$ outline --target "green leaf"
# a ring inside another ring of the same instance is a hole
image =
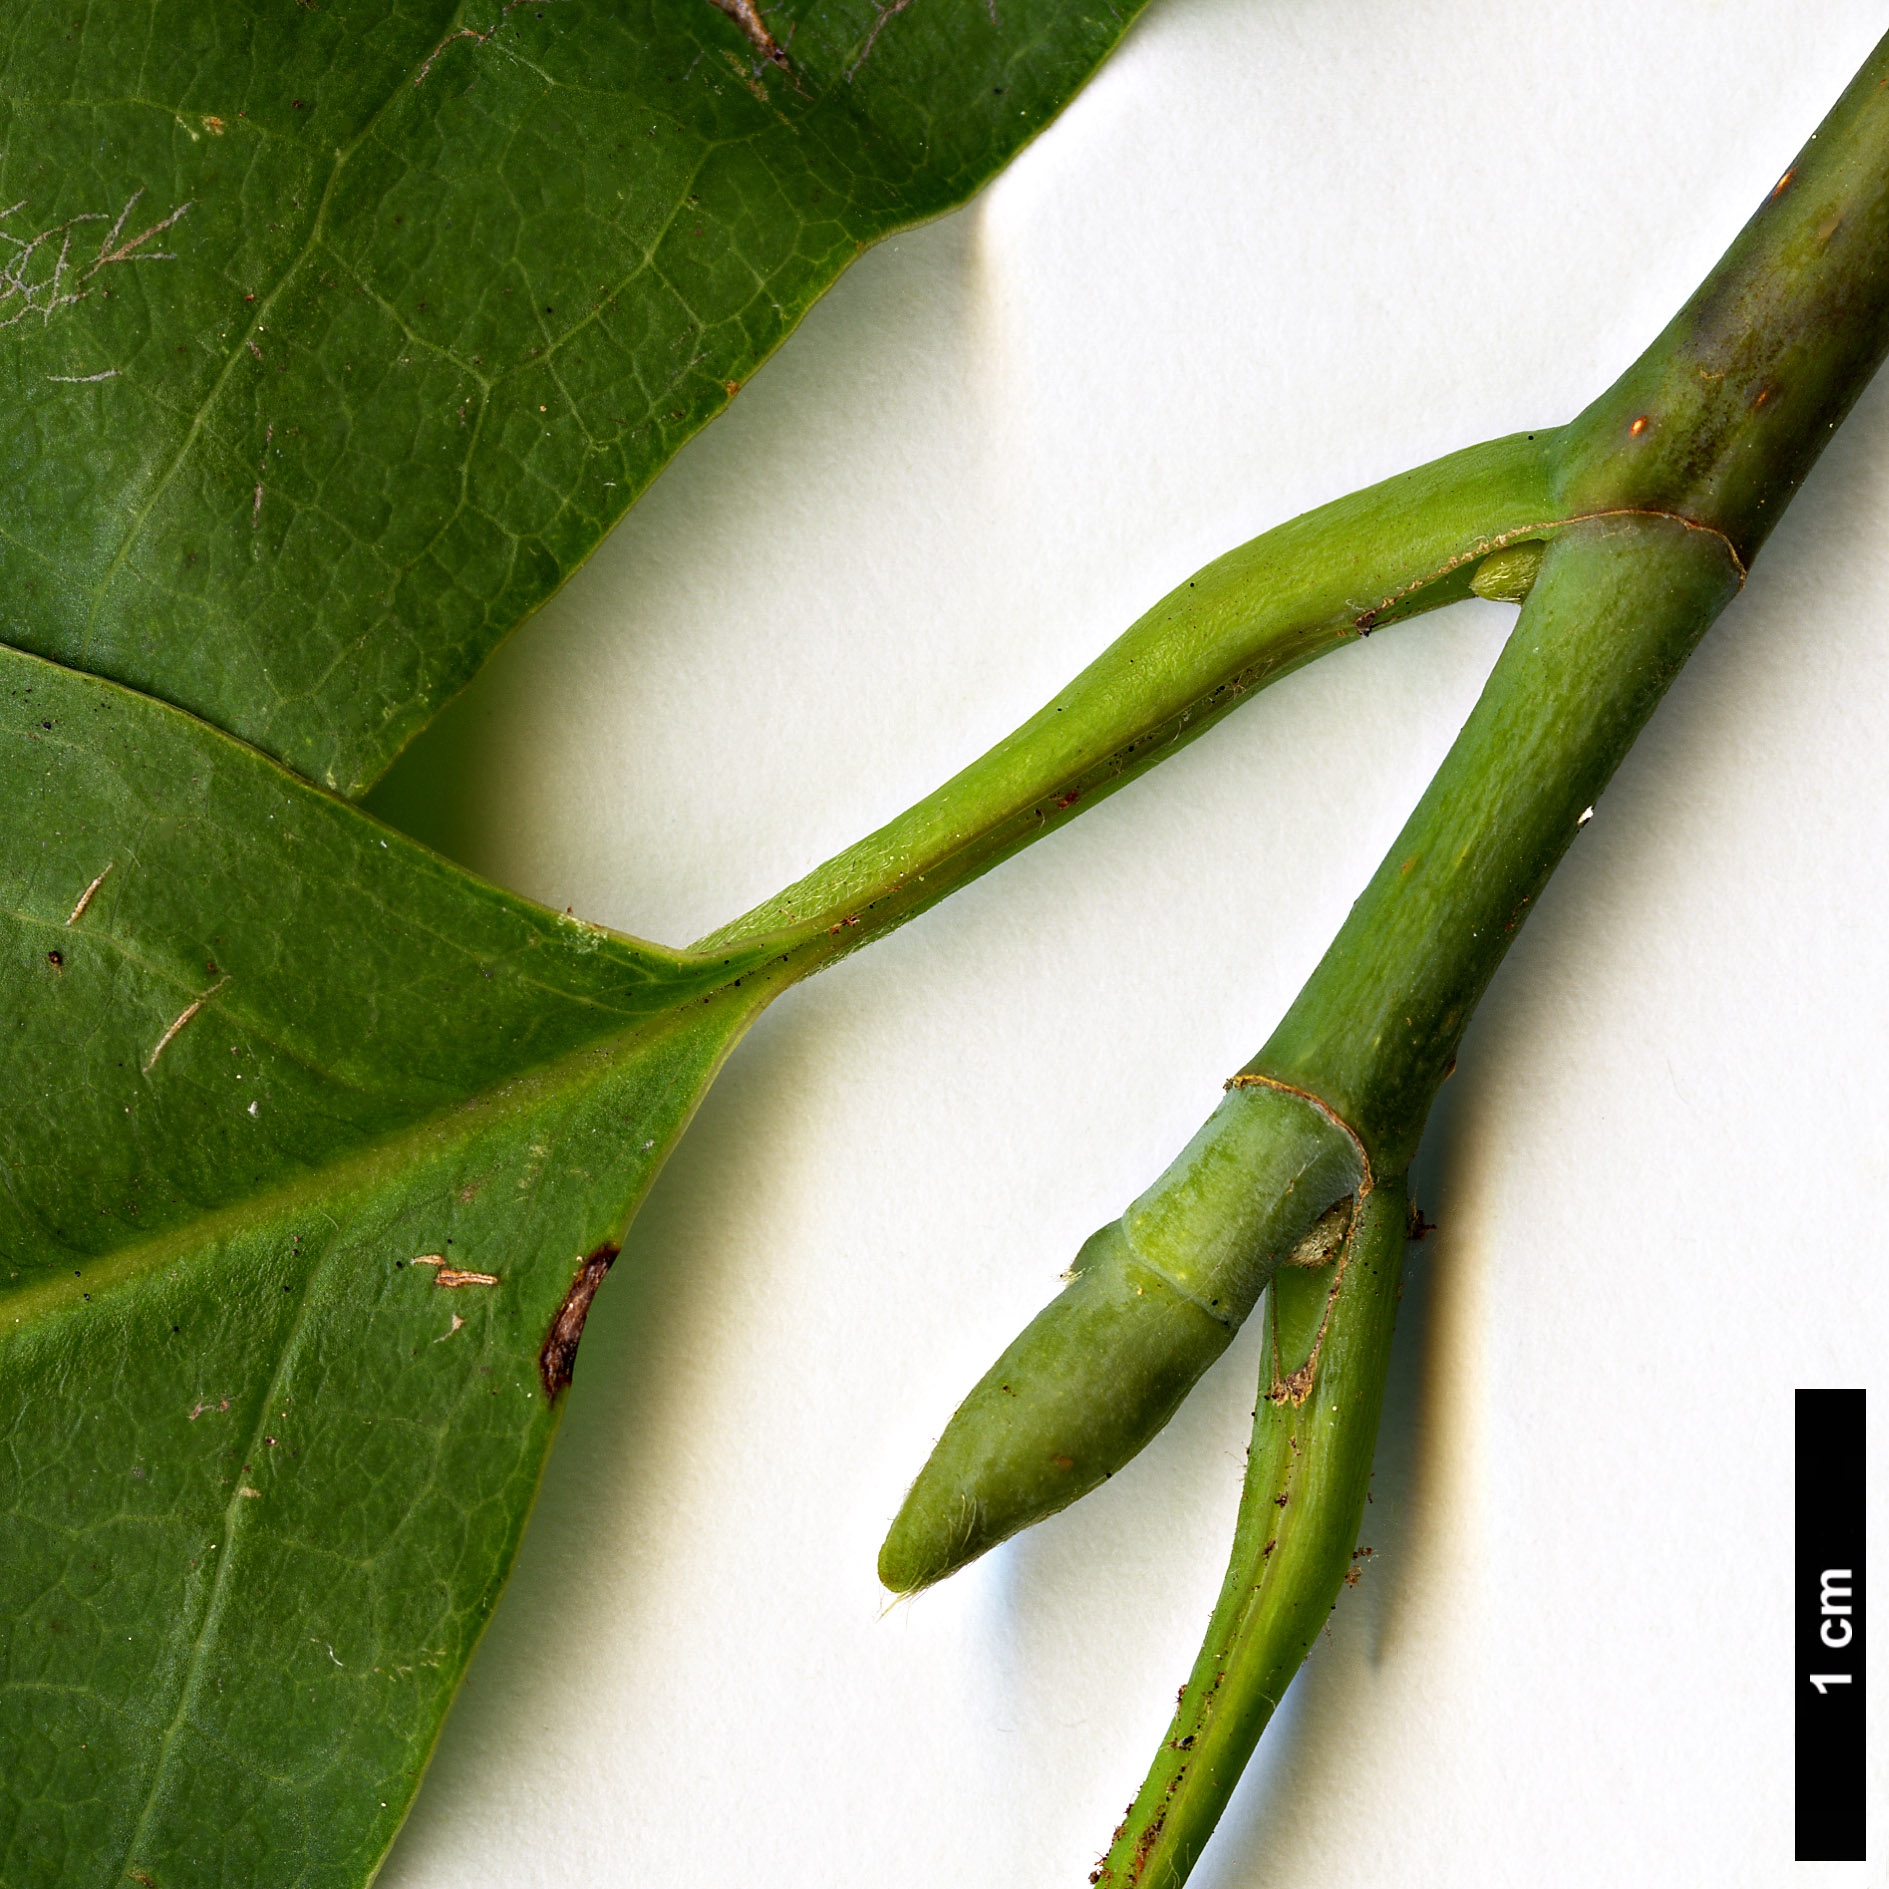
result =
[[[1506,620],[1474,606],[1321,663],[1061,840],[767,1020],[638,1220],[640,1273],[613,1280],[514,1580],[386,1877],[407,1889],[585,1880],[741,1882],[757,1856],[821,1883],[1081,1882],[1161,1732],[1222,1572],[1260,1352],[1213,1375],[1157,1456],[951,1589],[877,1619],[871,1545],[960,1390],[1044,1297],[1080,1239],[1177,1148],[1322,950],[1471,704]],[[1482,8],[1443,44],[1406,9],[1408,66],[1383,60],[1383,8],[1179,8],[1125,48],[1074,173],[1050,138],[984,214],[901,242],[843,283],[855,329],[938,284],[911,393],[868,346],[832,370],[708,439],[668,490],[615,550],[618,586],[507,653],[463,728],[464,837],[598,915],[666,898],[711,922],[710,888],[848,836],[1032,706],[1076,643],[1251,526],[1405,460],[1575,405],[1670,312],[1882,27],[1853,5],[1815,54],[1768,8],[1709,34],[1689,9],[1611,13]],[[1319,1871],[1361,1889],[1393,1854],[1461,1868],[1463,1816],[1505,1830],[1538,1878],[1598,1851],[1627,1882],[1670,1853],[1669,1879],[1742,1881],[1756,1826],[1789,1817],[1772,1746],[1744,1736],[1747,1675],[1723,1653],[1750,1601],[1749,1561],[1717,1551],[1752,1487],[1789,1472],[1788,1436],[1760,1397],[1786,1355],[1865,1383],[1889,1313],[1863,1254],[1824,1240],[1807,1290],[1777,1291],[1778,1232],[1743,1177],[1799,1174],[1822,1203],[1871,1166],[1881,1033],[1862,807],[1881,808],[1881,478],[1889,404],[1835,444],[1749,596],[1694,665],[1535,917],[1451,1083],[1423,1204],[1446,1228],[1416,1252],[1364,1579],[1302,1676],[1278,1766],[1250,1781],[1216,1874],[1252,1885]],[[756,620],[771,588],[799,605],[788,695],[702,661],[719,725],[693,748],[611,685],[609,627],[656,573],[677,621]],[[804,413],[816,442],[774,518],[817,522],[758,583],[729,552],[725,480]],[[1624,1645],[1656,1681],[1619,1719],[1637,1762],[1593,1733],[1592,1678]],[[730,788],[728,754],[779,769],[793,728],[829,772],[769,806]],[[862,623],[926,624],[933,666],[861,667]],[[567,1683],[561,1594],[581,1580],[595,1626]],[[1684,1698],[1715,1701],[1708,1762],[1668,1728]],[[1180,202],[1175,176],[1265,180],[1254,195]],[[1704,1569],[1711,1608],[1698,1633],[1665,1630]],[[1191,62],[1148,73],[1171,25],[1194,25]],[[973,455],[999,412],[1009,457],[992,469]],[[1509,1657],[1566,1628],[1568,1660]],[[631,850],[659,815],[672,865]],[[885,501],[834,526],[851,482]],[[1634,1817],[1571,1822],[1625,1792]]]
[[[0,652],[0,788],[13,815],[0,830],[0,1086],[11,1103],[0,1129],[0,1424],[7,1472],[1,1481],[0,1878],[10,1885],[132,1880],[256,1883],[360,1883],[390,1842],[511,1559],[538,1480],[584,1310],[628,1217],[730,1045],[790,973],[749,947],[705,958],[662,951],[541,910],[482,884],[182,712],[17,652]]]
[[[566,578],[685,439],[717,412],[863,245],[963,200],[1052,116],[1116,41],[1136,7],[977,0],[752,7],[712,0],[501,0],[380,7],[168,3],[126,21],[15,7],[0,29],[0,464],[0,637],[181,704],[349,796],[362,793],[502,638]]]

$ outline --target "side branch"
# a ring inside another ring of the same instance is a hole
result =
[[[1315,1272],[1282,1271],[1274,1281],[1267,1319],[1273,1385],[1258,1402],[1230,1565],[1202,1647],[1153,1766],[1090,1881],[1114,1889],[1168,1889],[1182,1882],[1200,1855],[1257,1741],[1319,1633],[1351,1568],[1369,1482],[1400,1279],[1408,1204],[1404,1178],[1384,1182],[1359,1207],[1344,1252],[1335,1264]]]

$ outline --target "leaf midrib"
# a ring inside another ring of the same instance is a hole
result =
[[[81,1279],[39,1279],[0,1293],[1,1340],[35,1321],[89,1300],[96,1311],[103,1297],[252,1226],[277,1221],[338,1192],[363,1192],[377,1180],[397,1178],[429,1153],[474,1139],[515,1114],[567,1099],[604,1080],[621,1065],[702,1020],[704,1011],[726,1001],[736,1012],[751,1006],[750,1016],[728,1018],[723,1027],[736,1035],[796,974],[783,966],[775,976],[755,975],[755,962],[731,963],[729,980],[705,993],[687,995],[643,1025],[518,1072],[469,1097],[451,1103],[389,1134],[363,1143],[296,1176],[186,1220],[160,1234],[92,1256]]]
[[[113,1880],[126,1881],[168,1773],[173,1743],[189,1716],[200,1688],[205,1653],[222,1615],[229,1575],[244,1528],[242,1482],[237,1476],[227,1504],[216,1549],[219,1558],[179,1681],[175,1708],[160,1737],[148,1791]],[[273,1371],[255,1411],[242,1459],[252,1457],[263,1437],[269,1409],[298,1356],[315,1287],[333,1261],[339,1242],[334,1240],[306,1274],[293,1325],[281,1347]]]
[[[553,1000],[631,1024],[646,1011],[609,1002],[584,992],[549,984],[524,968],[527,954],[548,941],[530,937],[520,946],[494,956],[488,963],[506,965],[521,987]],[[335,1074],[332,1066],[316,1066],[275,1032],[275,1024],[244,1007],[242,980],[232,977],[231,994],[218,1008],[241,1021],[246,1032],[302,1068],[353,1089],[360,1087]],[[203,995],[197,981],[148,957],[100,925],[77,934],[89,945],[96,943],[125,963],[172,987],[174,995],[188,999]],[[362,902],[436,944],[457,948],[457,941],[434,927],[416,923],[409,911],[399,911],[366,894]],[[70,922],[0,905],[0,916],[68,940],[76,935]],[[644,992],[656,986],[659,978],[646,975],[637,989]],[[398,989],[380,995],[398,995]]]

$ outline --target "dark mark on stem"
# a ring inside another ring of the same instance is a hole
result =
[[[560,1391],[571,1383],[574,1364],[591,1303],[603,1279],[621,1249],[615,1242],[605,1242],[584,1259],[551,1325],[540,1354],[540,1375],[548,1401],[555,1402]]]

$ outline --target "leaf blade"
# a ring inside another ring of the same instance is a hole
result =
[[[720,410],[860,247],[962,200],[1049,119],[1115,41],[1125,20],[1035,0],[995,25],[975,0],[925,14],[860,6],[771,14],[791,66],[750,71],[742,29],[712,5],[663,0],[631,10],[567,0],[543,7],[327,9],[280,26],[239,6],[163,9],[142,49],[97,32],[71,45],[54,22],[18,21],[0,60],[1,229],[0,348],[12,396],[0,448],[22,473],[0,497],[0,591],[16,595],[5,640],[175,701],[349,795],[361,794],[509,630],[563,581],[683,441]]]
[[[17,1103],[50,1080],[101,1100],[76,1131],[56,1107],[14,1107],[0,1133],[7,1278],[0,1280],[0,1747],[0,1852],[20,1881],[169,1880],[184,1857],[208,1880],[358,1883],[385,1853],[515,1550],[558,1415],[538,1355],[587,1255],[618,1236],[730,1046],[790,974],[753,953],[697,959],[566,921],[480,883],[180,711],[35,658],[0,652],[0,780],[19,816],[0,839],[0,978],[15,1025],[0,1048],[0,1080]],[[206,936],[229,960],[225,978],[150,1054],[154,1026],[190,983]],[[66,885],[78,830],[113,863],[72,906]],[[261,1155],[238,1138],[280,1111],[289,1126]],[[110,1182],[124,1207],[87,1217],[72,1208]],[[355,1044],[323,1020],[363,1017]],[[374,949],[354,948],[366,913]]]

